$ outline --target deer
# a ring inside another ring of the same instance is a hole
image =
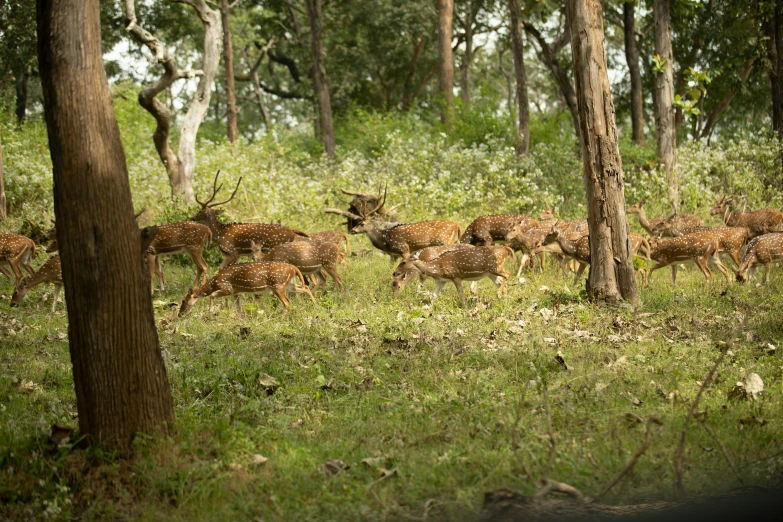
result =
[[[393,272],[393,296],[398,297],[402,292],[409,281],[417,276],[419,280],[418,284],[417,293],[419,292],[425,277],[425,276],[409,263],[407,265],[404,260]],[[409,259],[423,261],[431,261],[445,253],[460,250],[466,250],[476,248],[472,245],[456,243],[456,244],[428,247],[413,253]]]
[[[61,289],[63,285],[61,263],[59,254],[53,256],[36,272],[31,277],[23,278],[15,289],[11,299],[10,306],[14,307],[20,303],[31,289],[43,283],[52,283],[54,286],[54,294],[51,307],[51,313],[54,314]]]
[[[643,204],[637,201],[632,206],[627,209],[627,214],[637,214],[640,224],[649,234],[653,235],[655,227],[664,222],[668,221],[681,228],[701,225],[701,219],[697,216],[690,214],[679,213],[666,217],[657,217],[648,219],[644,210]]]
[[[297,293],[305,293],[316,303],[314,296],[304,284],[304,276],[295,266],[285,263],[269,261],[260,261],[227,265],[222,269],[205,284],[199,287],[190,289],[183,298],[177,317],[183,317],[199,299],[206,297],[234,296],[237,313],[239,317],[243,315],[240,303],[240,293],[257,294],[272,291],[284,306],[283,316],[287,315],[290,305],[290,301],[287,296],[287,291],[291,290]],[[295,283],[296,276],[302,281],[302,285]],[[210,300],[210,313],[213,313],[212,300]]]
[[[668,222],[664,222],[657,226],[655,230],[661,230],[661,235],[666,235],[675,237],[697,232],[712,231],[719,240],[719,252],[727,252],[736,267],[740,267],[740,254],[743,247],[750,237],[750,232],[747,228],[731,226],[702,226],[679,228],[675,225]]]
[[[732,227],[742,227],[748,229],[751,238],[755,237],[759,235],[781,231],[781,223],[783,223],[783,212],[770,208],[766,208],[749,212],[734,212],[730,204],[733,202],[733,197],[727,198],[725,196],[718,200],[710,211],[711,215],[722,215],[724,225]]]
[[[334,230],[328,230],[326,231],[321,231],[312,233],[309,233],[309,239],[304,237],[298,236],[294,241],[310,241],[320,243],[332,243],[340,247],[343,242],[346,248],[341,251],[344,255],[348,253],[349,248],[348,243],[348,236],[342,232]]]
[[[212,238],[212,230],[207,226],[191,221],[183,221],[159,226],[156,234],[145,251],[145,260],[149,269],[151,292],[154,293],[154,277],[157,276],[161,291],[165,289],[166,279],[160,261],[161,255],[170,255],[183,252],[187,253],[196,266],[196,279],[194,285],[205,284],[207,280],[208,265],[203,256],[203,248],[209,248]]]
[[[23,275],[19,267],[23,267],[31,276],[35,275],[35,271],[31,265],[31,261],[35,255],[36,251],[36,247],[34,241],[25,236],[17,234],[0,234],[0,270],[9,280],[14,279],[14,287],[18,286],[23,277]],[[3,265],[8,265],[12,271],[10,271]]]
[[[476,246],[489,246],[496,242],[504,242],[508,240],[507,237],[514,225],[519,224],[523,232],[528,230],[538,225],[538,221],[522,214],[499,214],[495,215],[487,215],[478,217],[466,228],[459,241],[461,243],[472,244]]]
[[[197,198],[195,199],[202,207],[192,220],[205,223],[211,230],[213,240],[225,256],[219,267],[221,269],[236,262],[240,255],[251,255],[251,240],[260,245],[262,249],[268,250],[277,245],[294,241],[298,236],[309,237],[305,232],[275,224],[257,223],[236,223],[222,224],[217,220],[217,216],[223,213],[222,209],[215,210],[215,207],[229,203],[235,196],[242,180],[241,176],[234,190],[230,197],[224,201],[212,203],[222,187],[217,185],[220,172],[218,169],[215,177],[211,196],[204,203]]]
[[[783,233],[770,233],[753,238],[749,243],[738,269],[734,269],[737,281],[743,283],[749,281],[753,276],[757,265],[764,265],[765,273],[763,282],[765,284],[769,283],[770,267],[772,263],[778,263],[783,261]]]
[[[335,243],[328,242],[295,241],[290,243],[281,244],[272,249],[265,255],[258,244],[251,243],[251,249],[254,260],[259,261],[266,260],[287,263],[296,267],[304,276],[311,275],[317,278],[316,290],[322,280],[325,287],[326,279],[321,274],[325,271],[335,282],[342,293],[344,289],[342,280],[337,271],[337,264],[341,261],[340,251]]]
[[[477,281],[485,277],[493,279],[500,292],[506,291],[506,284],[509,274],[503,270],[503,266],[509,257],[514,257],[513,249],[505,245],[501,246],[487,246],[470,249],[462,249],[444,253],[430,261],[425,261],[410,259],[405,260],[398,269],[405,271],[414,269],[426,276],[434,278],[436,283],[434,297],[438,296],[444,285],[450,281],[455,285],[463,307],[466,302],[462,285],[462,280]]]
[[[711,261],[726,278],[730,286],[732,282],[729,273],[718,257],[719,247],[719,239],[713,231],[707,230],[664,239],[651,238],[652,251],[649,256],[657,263],[649,270],[648,280],[655,270],[671,265],[672,271],[672,284],[676,284],[677,267],[679,263],[694,262],[709,281],[711,277],[711,272],[707,265]]]
[[[573,285],[575,286],[585,269],[590,263],[590,253],[589,236],[583,236],[577,239],[571,239],[560,229],[553,227],[550,232],[546,235],[541,244],[544,247],[554,244],[557,244],[565,257],[571,258],[577,261],[579,265],[574,278]]]
[[[540,213],[538,221],[540,225],[552,226],[559,221],[554,213],[554,209],[548,204],[545,209]]]

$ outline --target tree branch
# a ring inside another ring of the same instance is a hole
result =
[[[698,141],[711,133],[719,117],[728,106],[739,91],[742,83],[746,81],[752,70],[755,64],[756,57],[753,57],[740,76],[740,83],[733,86],[720,101],[713,111],[709,115],[701,131],[696,138]]]

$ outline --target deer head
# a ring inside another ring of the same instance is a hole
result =
[[[366,206],[360,210],[361,215],[356,217],[360,219],[360,224],[349,231],[350,234],[356,234],[365,233],[374,226],[371,217],[382,209],[385,205],[387,193],[387,186],[384,190],[383,197],[376,206],[372,207],[368,212]]]
[[[733,202],[733,197],[725,198],[727,197],[723,196],[713,206],[710,211],[710,215],[714,215],[723,214],[730,203]]]

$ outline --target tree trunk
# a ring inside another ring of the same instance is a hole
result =
[[[402,97],[402,110],[406,112],[410,109],[413,94],[412,92],[413,83],[418,67],[418,62],[426,42],[426,36],[422,36],[415,45],[413,55],[406,78],[404,83]]]
[[[767,37],[768,35],[768,54],[770,62],[770,69],[769,76],[771,85],[772,103],[772,126],[773,130],[782,141],[783,139],[783,0],[777,0],[774,12],[771,19],[768,24]]]
[[[322,19],[321,0],[306,0],[307,12],[311,28],[311,43],[314,71],[314,84],[320,124],[320,129],[326,153],[330,157],[335,157],[335,142],[332,119],[332,114],[328,81],[324,61],[322,42]]]
[[[635,27],[635,3],[632,1],[626,1],[623,5],[623,24],[625,43],[625,53],[630,76],[631,90],[631,104],[632,138],[637,145],[643,145],[645,141],[644,130],[643,96],[642,87],[642,80],[639,62],[640,58],[640,54],[636,44]]]
[[[671,41],[670,0],[654,0],[655,48],[656,53],[664,62],[664,72],[654,72],[655,78],[655,85],[654,94],[658,109],[656,118],[658,159],[663,164],[666,174],[668,189],[668,197],[675,213],[679,211],[679,185],[677,169],[675,114],[673,103],[674,97],[673,66],[673,59]]]
[[[711,134],[718,119],[722,113],[728,106],[740,90],[740,85],[733,86],[719,102],[715,109],[709,115],[702,128],[702,120],[703,112],[700,112],[697,122],[697,130],[694,134],[696,140],[699,140]],[[745,82],[753,69],[755,61],[755,56],[748,64],[740,77],[741,82]],[[704,96],[699,99],[699,106],[703,108],[703,102]]]
[[[266,127],[268,131],[271,124],[271,118],[264,102],[263,96],[263,92],[261,88],[257,69],[251,70],[251,81],[260,111]]]
[[[7,205],[5,192],[4,187],[3,162],[2,134],[2,128],[0,125],[0,219],[4,220],[7,219]]]
[[[465,49],[460,66],[460,76],[461,74],[460,85],[461,89],[460,96],[465,106],[469,106],[471,101],[470,84],[470,67],[473,57],[473,18],[472,5],[468,1],[464,27],[465,35]]]
[[[510,14],[512,43],[516,84],[516,91],[518,106],[518,132],[516,146],[516,153],[518,157],[527,155],[529,149],[530,137],[529,107],[524,59],[524,49],[522,37],[522,28],[520,20],[520,8],[518,0],[508,0],[508,6]]]
[[[439,77],[439,87],[441,99],[441,122],[448,127],[453,126],[454,120],[454,66],[452,44],[453,6],[453,0],[437,0],[438,13],[439,17],[438,22]]]
[[[227,136],[230,143],[235,143],[238,138],[237,110],[233,58],[232,40],[229,22],[230,10],[228,0],[221,0],[221,19],[223,31],[223,50],[225,70],[227,99]]]
[[[81,433],[109,449],[129,450],[134,435],[141,432],[150,433],[175,418],[165,366],[159,346],[150,296],[149,279],[140,257],[140,234],[134,219],[127,169],[102,57],[99,0],[37,0],[38,51],[46,120],[53,166],[55,215],[69,323],[69,343]]]
[[[20,125],[25,121],[28,94],[29,74],[27,71],[22,71],[17,79],[16,86],[16,110],[17,124]]]
[[[619,148],[615,116],[607,70],[604,43],[603,14],[600,0],[568,0],[575,83],[580,113],[583,159],[587,198],[591,262],[587,293],[594,302],[611,304],[623,299],[634,303],[638,301],[629,237],[629,228],[625,211],[624,178]]]

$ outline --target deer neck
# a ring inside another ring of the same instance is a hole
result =
[[[651,230],[651,226],[649,221],[643,208],[640,208],[638,214],[638,219],[642,227],[649,231]]]
[[[726,206],[724,213],[723,218],[724,225],[729,225],[730,221],[735,217],[733,212],[729,206]]]
[[[367,228],[366,233],[372,244],[377,248],[384,251],[388,249],[388,238],[386,232],[377,228],[375,224],[372,224]]]
[[[558,236],[557,238],[557,242],[564,253],[568,255],[573,257],[576,252],[576,241],[569,240],[569,239]]]
[[[205,223],[210,229],[212,233],[214,238],[217,240],[220,236],[225,226],[218,221],[216,216],[210,213],[206,215]]]
[[[437,266],[432,262],[422,261],[418,260],[414,260],[413,263],[414,267],[420,272],[431,277],[438,274]]]

